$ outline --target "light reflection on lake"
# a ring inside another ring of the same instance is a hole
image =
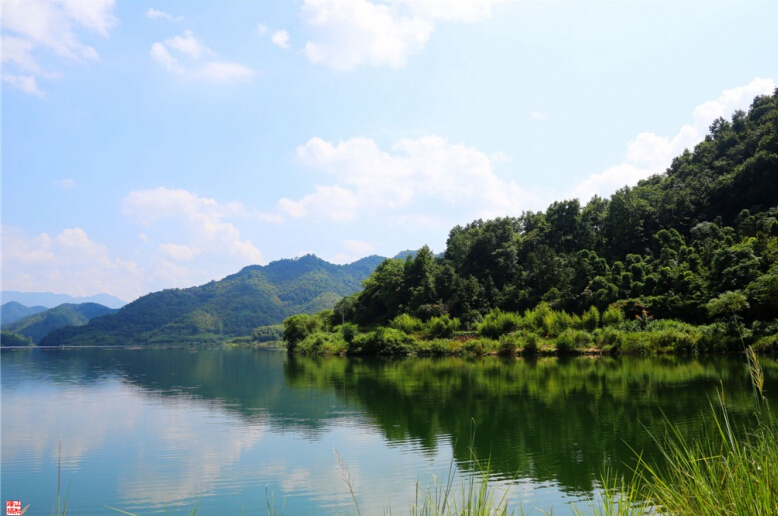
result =
[[[424,488],[435,477],[445,480],[451,467],[468,470],[471,446],[479,457],[491,458],[494,483],[509,490],[512,503],[566,514],[566,502],[591,496],[606,466],[625,469],[635,457],[630,447],[651,449],[646,429],[662,431],[665,416],[691,434],[701,431],[710,400],[722,386],[735,417],[746,417],[751,399],[747,373],[739,357],[692,359],[661,358],[639,359],[586,358],[564,361],[545,359],[526,361],[442,359],[375,360],[289,357],[284,353],[240,350],[3,350],[2,357],[2,499],[19,499],[31,506],[28,514],[50,514],[56,507],[59,442],[63,499],[68,492],[69,513],[87,516],[110,513],[107,505],[140,514],[188,514],[196,504],[199,514],[266,514],[268,497],[286,515],[357,513],[343,476],[352,480],[362,514],[408,513],[416,492],[416,481]],[[775,392],[775,362],[765,361],[769,392]]]

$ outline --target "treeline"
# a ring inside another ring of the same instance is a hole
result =
[[[778,334],[778,90],[770,96],[756,97],[747,113],[738,110],[730,120],[717,119],[703,142],[676,158],[666,173],[641,181],[634,187],[624,187],[607,199],[596,196],[583,206],[577,199],[552,203],[544,212],[525,212],[520,216],[477,221],[451,229],[443,256],[438,258],[425,246],[412,258],[385,260],[363,284],[363,290],[339,301],[332,312],[321,313],[318,320],[331,319],[331,328],[348,322],[363,330],[390,329],[400,315],[414,318],[425,324],[451,325],[458,330],[480,331],[486,318],[498,313],[526,314],[542,304],[552,312],[577,317],[594,310],[603,315],[611,308],[620,312],[625,321],[670,319],[700,326],[718,319],[738,322],[727,326],[731,333],[736,329],[763,336]],[[291,328],[289,344],[294,347],[295,334]]]

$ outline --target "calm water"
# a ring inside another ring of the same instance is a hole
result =
[[[512,504],[569,515],[569,502],[593,496],[603,471],[626,472],[640,449],[650,460],[656,457],[649,431],[660,436],[668,419],[692,437],[703,432],[718,390],[724,389],[726,402],[739,422],[748,421],[753,398],[743,357],[618,359],[602,358],[515,360],[414,359],[398,360],[309,359],[273,352],[236,350],[126,350],[88,349],[80,350],[2,350],[2,441],[1,500],[17,499],[31,506],[26,515],[51,514],[57,503],[57,463],[61,456],[61,489],[72,515],[116,514],[108,506],[144,515],[188,514],[196,504],[199,515],[266,514],[268,498],[285,516],[357,513],[343,476],[350,475],[362,514],[382,514],[388,506],[396,514],[408,514],[418,481],[421,487],[472,467],[470,448],[482,459],[490,458],[494,485],[508,491]],[[778,364],[764,359],[768,394],[778,392]]]

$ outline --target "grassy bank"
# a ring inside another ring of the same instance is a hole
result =
[[[613,305],[601,314],[594,306],[581,315],[551,309],[548,304],[542,303],[523,314],[493,310],[472,328],[462,329],[459,320],[444,315],[423,320],[405,314],[399,315],[384,326],[365,329],[349,323],[333,325],[328,315],[297,315],[285,320],[283,337],[290,351],[303,354],[394,355],[550,355],[597,353],[626,354],[689,353],[716,353],[741,351],[745,342],[761,353],[778,352],[778,322],[745,327],[734,314],[729,314],[707,325],[696,325],[668,319],[655,319],[644,311],[627,318],[622,308]]]

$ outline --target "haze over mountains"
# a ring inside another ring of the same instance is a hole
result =
[[[0,293],[0,299],[3,305],[12,302],[16,302],[27,307],[40,306],[47,308],[53,308],[62,304],[96,303],[111,308],[117,309],[127,304],[126,301],[120,299],[112,295],[103,293],[90,296],[81,297],[71,296],[66,294],[47,292],[24,292],[4,290]]]

